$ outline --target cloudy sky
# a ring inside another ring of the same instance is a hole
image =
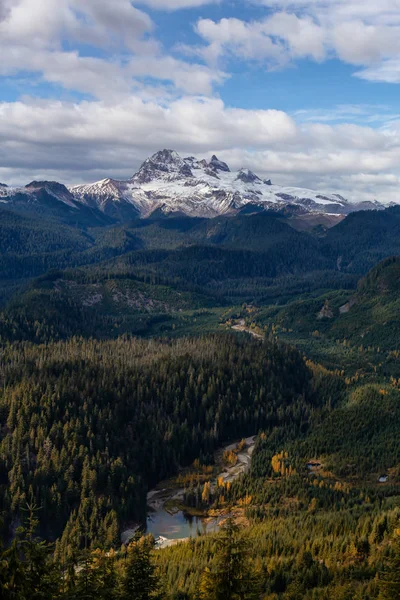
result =
[[[400,0],[93,0],[0,0],[0,181],[18,185],[36,178],[56,179],[65,183],[91,182],[108,176],[129,178],[148,155],[164,147],[203,157],[215,153],[234,168],[248,167],[280,184],[293,184],[329,191],[338,191],[355,200],[379,198],[384,201],[400,201]]]

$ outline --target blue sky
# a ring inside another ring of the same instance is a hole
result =
[[[228,105],[249,108],[275,108],[287,111],[296,111],[300,109],[329,109],[340,104],[364,104],[366,100],[370,104],[400,106],[400,86],[382,82],[377,83],[363,80],[353,76],[358,70],[357,66],[347,64],[333,57],[329,60],[320,63],[307,59],[298,61],[283,69],[267,70],[263,64],[258,62],[250,63],[232,57],[223,63],[232,77],[218,89],[219,94]],[[178,41],[190,45],[200,44],[201,38],[195,33],[195,25],[199,18],[215,20],[235,18],[247,22],[261,20],[275,13],[270,7],[243,2],[221,2],[197,8],[170,12],[150,10],[149,12],[157,27],[157,35],[169,52],[174,52]]]
[[[173,147],[180,152],[207,156],[216,152],[235,168],[246,166],[279,183],[298,185],[343,193],[353,200],[378,198],[384,201],[398,201],[400,153],[400,0],[223,0],[111,0],[0,0],[0,181],[19,185],[33,178],[44,177],[70,183],[94,180],[108,176],[129,177],[147,155],[163,147]]]

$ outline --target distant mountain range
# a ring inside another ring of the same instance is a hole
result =
[[[96,222],[105,218],[120,221],[124,221],[139,217],[146,218],[155,215],[170,215],[212,218],[219,216],[231,216],[241,213],[248,214],[272,210],[289,215],[300,216],[314,214],[329,215],[338,218],[360,210],[384,210],[384,205],[378,202],[351,202],[339,194],[314,191],[307,189],[274,185],[270,180],[263,180],[247,168],[233,173],[227,164],[213,156],[210,161],[197,159],[193,157],[182,158],[174,150],[161,150],[146,160],[135,175],[127,181],[120,181],[108,178],[95,183],[67,187],[57,182],[35,181],[24,187],[12,188],[0,183],[0,203],[40,210],[62,210],[71,217],[75,215],[84,216],[89,222],[91,218]]]

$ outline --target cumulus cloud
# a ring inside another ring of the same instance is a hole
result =
[[[400,49],[400,27],[388,26],[376,26],[370,25],[358,20],[340,23],[333,28],[333,44],[339,58],[346,62],[354,65],[375,63],[391,56],[399,53]]]
[[[221,0],[141,0],[141,3],[146,5],[154,9],[166,11],[170,11],[177,10],[181,9],[194,8],[202,6],[209,4],[217,3]]]
[[[38,3],[34,0],[5,0],[2,20],[0,24],[0,38],[3,43],[23,42],[27,45],[39,47],[61,47],[61,35],[68,35],[69,40],[84,39],[88,42],[95,42],[100,45],[114,42],[123,43],[128,46],[135,43],[147,32],[152,30],[153,24],[149,16],[142,11],[135,8],[129,0],[115,0],[111,3],[106,0],[54,0],[42,0]]]
[[[215,84],[220,84],[229,76],[222,71],[210,69],[209,67],[198,64],[191,64],[170,56],[165,56],[159,57],[141,57],[138,59],[132,59],[127,66],[128,71],[134,76],[139,77],[146,77],[150,76],[159,80],[171,81],[179,89],[184,90],[191,94],[200,94],[211,95]]]
[[[223,19],[219,21],[199,20],[196,26],[196,31],[207,44],[197,51],[208,60],[215,60],[224,56],[234,56],[246,60],[250,59],[264,61],[267,68],[283,67],[289,63],[306,57],[318,61],[335,56],[346,63],[364,68],[355,72],[356,76],[374,81],[385,81],[391,83],[398,83],[398,58],[400,51],[400,0],[317,0],[253,0],[253,3],[262,5],[272,10],[268,17],[251,23],[239,20]]]
[[[326,55],[324,31],[309,17],[298,18],[295,14],[277,13],[265,21],[265,29],[267,34],[285,41],[292,57],[297,58],[311,57],[318,61],[323,60]]]
[[[229,19],[225,18],[217,22],[207,19],[200,19],[196,25],[196,32],[208,43],[207,47],[198,49],[198,53],[211,62],[225,55],[231,55],[247,60],[265,61],[270,68],[286,65],[290,60],[309,57],[319,61],[323,60],[326,54],[323,29],[307,17],[298,17],[294,14],[278,13],[260,21],[247,22],[234,18]]]
[[[143,89],[140,79],[153,78],[174,87],[177,93],[182,92],[208,95],[212,93],[214,85],[222,83],[226,77],[220,70],[168,56],[153,35],[154,24],[148,15],[134,7],[129,0],[84,0],[43,0],[39,3],[34,0],[3,0],[0,25],[0,74],[4,76],[30,72],[45,81],[61,85],[65,88],[111,101],[121,96]],[[97,52],[82,55],[79,50],[79,43],[92,46]],[[69,50],[64,50],[62,41],[68,39]],[[99,53],[98,49],[112,49],[110,53]],[[171,91],[166,89],[164,95]]]
[[[356,76],[372,81],[400,82],[400,0],[272,0],[252,0],[271,9],[257,22],[228,17],[218,21],[199,19],[195,27],[202,45],[190,49],[190,57],[167,53],[157,38],[157,29],[145,8],[176,10],[209,4],[208,0],[143,0],[139,3],[123,0],[0,0],[0,76],[26,77],[82,93],[86,99],[76,102],[22,98],[18,101],[0,103],[0,182],[23,184],[34,178],[47,178],[69,183],[92,181],[108,176],[129,178],[147,156],[163,147],[174,147],[183,154],[209,155],[216,152],[234,168],[248,167],[276,182],[339,192],[355,200],[365,199],[398,200],[398,166],[400,162],[400,117],[385,107],[340,106],[327,111],[300,111],[291,115],[278,110],[248,110],[226,106],[215,91],[229,76],[218,62],[227,57],[264,64],[268,68],[281,68],[305,58],[320,62],[334,56],[354,66]]]
[[[284,112],[273,110],[248,111],[240,109],[226,108],[221,100],[189,97],[173,101],[165,106],[132,97],[112,106],[102,102],[84,102],[77,104],[47,101],[0,103],[0,136],[3,165],[15,158],[7,158],[6,145],[23,144],[65,145],[68,149],[72,144],[81,146],[82,150],[77,152],[86,155],[89,147],[95,146],[97,151],[101,144],[117,147],[136,146],[143,154],[148,150],[157,149],[161,146],[174,146],[205,152],[209,147],[222,148],[250,143],[255,147],[289,142],[296,138],[296,125],[292,118]],[[29,159],[33,167],[38,160],[34,153]],[[60,161],[55,155],[53,161]],[[128,160],[122,159],[125,166]]]
[[[235,168],[248,167],[279,184],[294,185],[341,193],[353,200],[378,198],[383,201],[398,201],[398,166],[400,159],[400,121],[391,121],[378,129],[352,124],[300,123],[284,112],[272,110],[248,110],[229,108],[219,99],[191,97],[172,100],[164,105],[131,97],[111,106],[104,102],[85,101],[78,104],[56,101],[30,101],[0,104],[0,181],[21,184],[38,177],[56,179],[66,183],[92,181],[106,177],[129,178],[146,157],[161,148],[170,146],[185,155],[207,156],[215,152]]]

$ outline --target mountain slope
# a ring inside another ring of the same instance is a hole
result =
[[[69,188],[72,195],[79,201],[90,206],[94,206],[108,214],[129,212],[129,206],[143,217],[147,217],[157,210],[168,213],[210,218],[222,215],[235,215],[246,207],[250,207],[254,210],[271,210],[286,211],[290,206],[290,211],[295,214],[319,213],[340,215],[345,215],[362,208],[384,208],[378,203],[353,204],[338,194],[321,193],[306,189],[273,185],[270,180],[263,180],[248,169],[242,169],[238,172],[231,172],[229,166],[214,156],[209,160],[199,160],[194,157],[182,158],[173,150],[162,150],[146,160],[136,174],[129,181],[119,181],[107,179],[94,184],[75,186]]]
[[[338,269],[356,273],[365,273],[386,257],[393,255],[400,255],[400,206],[394,206],[382,211],[361,211],[350,215],[335,227],[329,230],[326,236],[326,246],[329,253],[337,256],[338,264]]]
[[[263,180],[249,169],[232,172],[227,164],[213,156],[210,161],[197,159],[193,157],[181,158],[174,150],[162,150],[147,159],[131,179],[123,181],[108,178],[94,183],[67,187],[55,181],[34,181],[24,187],[12,188],[0,183],[0,202],[13,210],[30,214],[53,216],[69,224],[80,223],[87,226],[110,224],[114,221],[125,222],[138,218],[147,218],[154,214],[211,218],[219,216],[233,216],[240,213],[249,214],[270,210],[295,217],[295,227],[308,228],[301,220],[308,215],[323,215],[324,219],[315,221],[315,225],[329,226],[335,224],[341,217],[360,210],[383,209],[383,205],[378,202],[353,203],[336,193],[319,192],[297,187],[284,187],[273,184],[270,179]]]
[[[362,349],[370,348],[372,352],[376,352],[385,368],[390,357],[383,358],[383,352],[391,353],[400,350],[400,323],[399,319],[400,307],[400,256],[387,258],[377,265],[364,277],[359,281],[356,292],[343,290],[337,291],[331,290],[318,297],[300,298],[283,307],[271,309],[260,315],[260,321],[263,325],[272,323],[282,331],[293,331],[305,339],[314,339],[333,347],[336,343],[341,344],[344,352],[351,348],[359,349],[358,362],[360,367],[362,360]]]
[[[48,219],[74,226],[87,227],[103,226],[112,224],[113,220],[95,206],[85,205],[77,201],[68,189],[60,183],[52,181],[34,181],[24,187],[18,189],[0,185],[0,206],[19,214]]]
[[[340,316],[332,326],[332,335],[349,339],[354,343],[358,343],[364,346],[377,346],[389,350],[400,350],[400,324],[399,320],[400,306],[400,257],[393,257],[385,260],[372,269],[359,283],[357,293],[349,299],[348,303],[340,308]]]

